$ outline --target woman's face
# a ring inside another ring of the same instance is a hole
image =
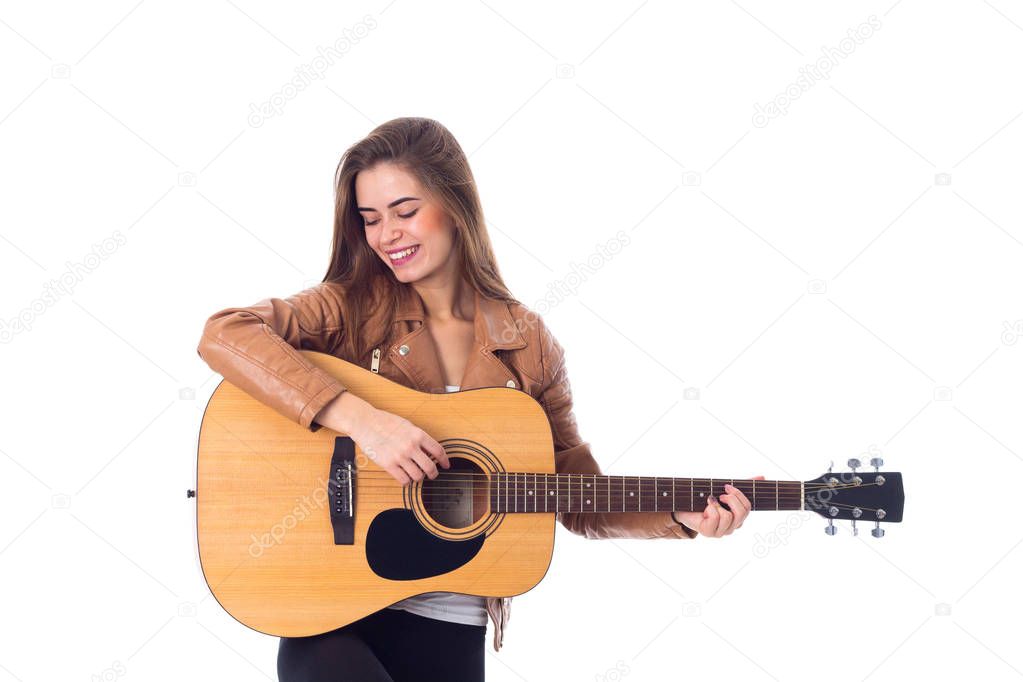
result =
[[[365,224],[365,236],[370,247],[388,266],[400,282],[411,283],[440,275],[453,273],[456,261],[454,254],[454,227],[445,212],[424,193],[415,177],[392,163],[380,163],[356,174],[355,187],[357,206]]]

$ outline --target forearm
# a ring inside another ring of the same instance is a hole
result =
[[[346,390],[328,403],[314,416],[313,421],[339,433],[351,435],[358,429],[358,425],[366,422],[375,410],[369,403],[351,392]]]
[[[330,352],[337,343],[340,334],[335,312],[320,313],[323,306],[319,293],[304,293],[288,299],[265,299],[251,306],[224,309],[210,316],[206,322],[197,349],[198,354],[211,368],[240,389],[304,427],[310,428],[313,417],[346,389],[340,381],[302,355],[300,349]],[[300,323],[300,310],[304,311],[306,327]]]
[[[571,532],[589,539],[691,539],[696,536],[694,532],[685,528],[674,520],[670,512],[611,512],[609,513],[558,513],[558,520]]]

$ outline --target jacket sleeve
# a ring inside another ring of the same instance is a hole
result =
[[[601,469],[591,453],[589,444],[581,439],[573,412],[570,384],[567,376],[563,349],[541,320],[539,326],[542,373],[539,401],[547,414],[552,430],[555,453],[555,468],[558,473],[581,473],[602,475]],[[590,539],[639,538],[645,539],[664,538],[691,539],[696,536],[696,532],[682,526],[673,519],[670,512],[570,512],[559,512],[556,517],[569,531]]]
[[[286,298],[267,298],[247,307],[228,308],[215,313],[207,319],[197,349],[199,356],[215,371],[248,394],[304,427],[312,429],[313,419],[318,412],[346,389],[336,378],[308,361],[297,350],[311,350],[331,354],[340,344],[344,331],[341,318],[341,292],[336,284],[322,283]]]

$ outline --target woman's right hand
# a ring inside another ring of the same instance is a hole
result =
[[[376,408],[348,391],[344,392],[325,406],[313,420],[331,429],[349,435],[368,457],[403,485],[422,480],[425,475],[434,480],[438,474],[437,461],[445,468],[450,468],[450,463],[442,446],[424,431],[403,417]]]

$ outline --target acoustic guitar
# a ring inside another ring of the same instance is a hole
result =
[[[326,428],[304,429],[225,380],[217,386],[205,410],[200,428],[195,496],[200,563],[209,588],[222,607],[245,626],[273,636],[309,636],[339,628],[405,598],[434,590],[490,597],[514,596],[528,591],[544,577],[552,558],[557,513],[696,511],[705,508],[707,495],[722,495],[727,482],[743,491],[756,511],[812,510],[828,519],[828,534],[835,534],[834,518],[875,522],[872,535],[882,537],[881,523],[901,522],[904,498],[901,473],[879,471],[880,459],[871,460],[875,470],[845,473],[828,473],[808,481],[690,478],[556,473],[552,436],[543,407],[525,392],[509,388],[482,388],[442,394],[421,393],[325,353],[298,351],[372,405],[407,418],[444,445],[451,465],[434,478],[402,485],[345,435]]]

